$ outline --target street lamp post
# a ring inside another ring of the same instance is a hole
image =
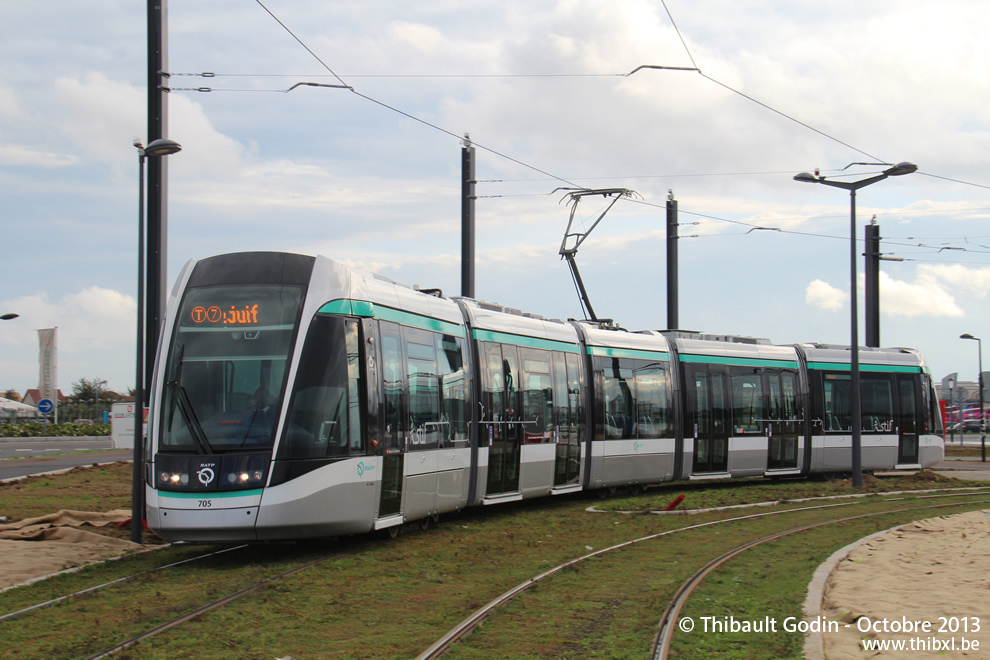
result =
[[[981,458],[982,462],[986,462],[986,426],[984,410],[984,397],[983,390],[984,384],[983,380],[982,357],[982,344],[981,339],[968,333],[960,335],[960,339],[974,340],[978,342],[978,363],[979,415],[981,435]]]
[[[825,177],[804,172],[795,175],[793,180],[809,183],[818,183],[828,186],[844,189],[850,192],[850,283],[851,295],[851,351],[850,374],[851,386],[852,466],[853,483],[856,488],[862,486],[862,431],[858,333],[858,320],[856,222],[856,191],[867,186],[893,176],[898,176],[913,173],[918,169],[914,163],[902,162],[888,168],[879,174],[859,181],[851,182],[827,180]],[[880,163],[853,163],[868,165]]]
[[[147,157],[160,157],[181,151],[181,145],[173,140],[162,138],[151,141],[146,148],[139,142],[134,143],[139,155],[139,206],[138,229],[138,273],[136,353],[136,374],[134,404],[134,432],[132,493],[131,542],[141,543],[144,517],[143,464],[143,395],[145,349],[144,344],[144,274],[145,212],[145,161]]]

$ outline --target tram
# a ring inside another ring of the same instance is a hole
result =
[[[765,340],[672,331],[626,331],[590,322],[553,320],[473,299],[446,297],[438,290],[414,290],[380,276],[356,271],[327,258],[272,252],[225,254],[186,263],[170,294],[152,390],[145,454],[146,515],[149,528],[168,541],[207,542],[300,539],[389,530],[459,509],[582,491],[635,490],[665,481],[797,476],[850,471],[853,422],[862,424],[862,466],[865,471],[924,468],[944,459],[942,424],[928,366],[917,350],[860,348],[862,420],[852,420],[849,348],[816,344],[774,345]]]

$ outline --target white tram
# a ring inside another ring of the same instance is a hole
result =
[[[147,524],[169,541],[228,541],[294,539],[388,530],[462,508],[586,490],[633,488],[668,481],[848,472],[852,455],[848,348],[816,345],[776,346],[762,340],[669,332],[627,332],[583,322],[549,320],[471,299],[445,297],[438,291],[414,291],[382,277],[356,272],[326,258],[279,253],[239,253],[188,262],[171,293],[153,387],[145,465]],[[863,470],[929,467],[944,458],[941,420],[925,360],[911,349],[861,349]]]

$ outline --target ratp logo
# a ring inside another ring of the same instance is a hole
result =
[[[197,472],[197,477],[200,482],[205,486],[209,485],[215,477],[215,473],[212,469],[208,467],[204,467]]]
[[[357,476],[362,477],[365,472],[369,472],[375,470],[376,465],[372,464],[366,464],[361,460],[357,465]]]

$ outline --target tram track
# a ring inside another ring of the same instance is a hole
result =
[[[707,528],[728,523],[770,518],[776,516],[831,510],[863,504],[863,500],[858,500],[771,511],[763,510],[751,514],[709,521],[667,530],[609,546],[562,563],[531,578],[502,594],[467,618],[417,657],[424,658],[438,657],[469,634],[483,621],[490,618],[495,610],[537,585],[584,561],[647,541],[679,533]],[[340,556],[345,553],[333,552],[303,562],[262,578],[203,604],[190,603],[183,612],[90,655],[89,659],[104,658],[192,621],[201,621],[204,614],[218,610],[265,587]],[[162,572],[173,567],[251,546],[236,546],[144,571],[25,608],[0,617],[0,622],[81,596],[87,596],[100,589],[124,582],[134,582],[136,578]],[[750,547],[791,533],[853,519],[917,509],[926,509],[975,503],[984,504],[986,500],[919,506],[904,506],[903,498],[884,498],[884,501],[898,502],[899,506],[860,516],[848,516],[811,525],[804,525],[770,535],[748,544],[732,556],[736,556]],[[948,498],[961,498],[972,493],[918,495],[917,499]],[[676,614],[669,619],[676,622]],[[81,653],[73,657],[85,657]],[[87,653],[93,653],[91,646]]]
[[[227,548],[146,570],[61,596],[27,607],[0,616],[0,622],[40,609],[53,606],[59,603],[96,592],[101,589],[136,579],[145,576],[192,562],[212,557],[229,552],[250,547],[246,544]]]
[[[428,660],[441,657],[477,629],[480,624],[490,618],[496,610],[545,580],[584,561],[643,542],[675,534],[718,525],[785,514],[798,513],[857,505],[863,502],[856,501],[756,513],[686,526],[649,535],[592,552],[554,567],[510,589],[474,612],[417,656],[415,660]],[[983,499],[967,502],[953,502],[946,504],[918,506],[899,506],[881,511],[829,520],[783,530],[741,545],[712,560],[693,575],[680,587],[661,618],[651,649],[651,657],[658,660],[666,657],[677,616],[693,590],[713,571],[726,562],[750,549],[785,536],[830,525],[862,519],[910,511],[962,506],[970,504],[985,504],[990,500]],[[958,497],[965,494],[923,495],[917,499],[927,499],[943,497]],[[889,501],[902,501],[906,498],[893,498]]]
[[[206,613],[220,608],[269,584],[285,578],[340,556],[341,553],[335,553],[305,563],[255,583],[198,608],[191,612],[181,615],[116,644],[108,649],[87,657],[86,660],[100,660],[173,628],[177,627]]]
[[[786,536],[830,525],[911,510],[925,510],[961,506],[969,504],[984,504],[988,500],[974,500],[974,501],[912,507],[902,507],[805,525],[781,531],[741,545],[709,562],[681,585],[661,618],[651,651],[652,660],[667,660],[671,640],[675,631],[678,616],[693,591],[712,572],[740,554],[765,543],[777,540]]]

